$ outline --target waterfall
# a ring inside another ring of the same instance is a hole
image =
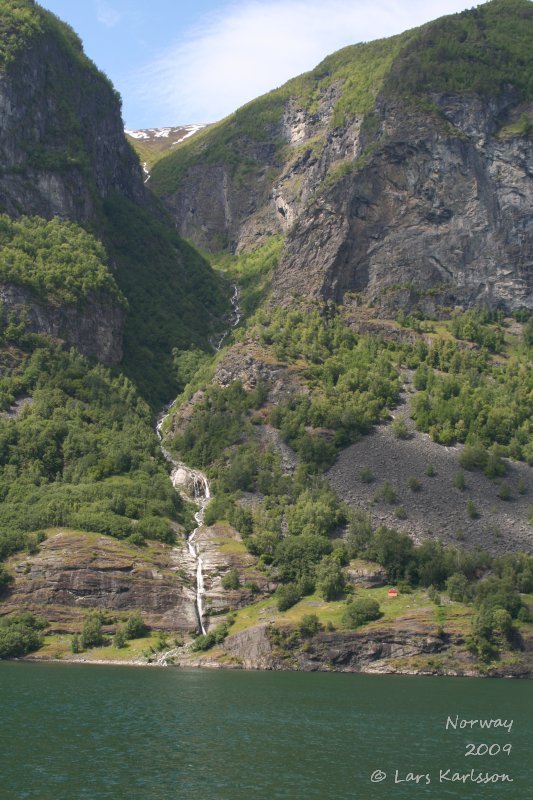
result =
[[[205,594],[205,589],[203,569],[203,562],[200,551],[195,542],[196,535],[203,525],[206,508],[211,497],[209,483],[206,476],[200,471],[191,468],[182,462],[175,460],[163,443],[163,425],[170,412],[171,404],[164,408],[157,420],[156,430],[163,456],[172,467],[171,480],[175,489],[199,507],[194,516],[197,526],[191,533],[187,540],[187,547],[196,564],[196,611],[200,632],[205,635],[203,598]],[[232,310],[229,320],[230,327],[226,330],[215,346],[216,351],[220,350],[231,329],[238,325],[242,317],[239,305],[239,291],[236,284],[231,300]]]

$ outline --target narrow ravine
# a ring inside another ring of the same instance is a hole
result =
[[[203,567],[203,562],[199,548],[194,541],[199,531],[203,526],[205,511],[211,497],[209,482],[206,476],[201,471],[191,468],[184,463],[175,459],[163,443],[163,429],[164,423],[170,413],[171,405],[164,408],[157,420],[156,431],[164,458],[171,464],[172,468],[170,477],[175,490],[198,507],[198,511],[194,515],[197,526],[190,534],[187,540],[187,547],[196,565],[196,598],[195,602],[198,627],[202,634],[206,634],[206,628],[204,624],[204,605],[203,601],[205,590]],[[239,302],[240,297],[238,286],[234,284],[234,290],[231,300],[232,310],[229,320],[229,326],[218,341],[214,345],[216,352],[221,349],[231,330],[238,325],[242,317]]]

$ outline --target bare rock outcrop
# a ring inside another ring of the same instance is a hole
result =
[[[2,603],[2,614],[27,610],[45,617],[51,624],[51,629],[71,631],[78,629],[81,618],[92,608],[118,612],[136,611],[141,613],[148,624],[155,628],[185,632],[196,629],[195,592],[185,570],[176,571],[184,565],[174,563],[171,548],[155,543],[148,548],[138,548],[128,543],[97,534],[76,533],[65,531],[51,535],[41,546],[38,554],[14,556],[7,564],[15,579]]]
[[[61,305],[43,302],[28,288],[11,284],[0,285],[0,305],[6,317],[9,312],[14,312],[16,318],[24,320],[26,329],[30,332],[49,335],[56,340],[75,347],[83,355],[96,358],[103,363],[110,365],[119,363],[122,358],[123,327],[126,313],[109,295],[92,294],[82,305]]]

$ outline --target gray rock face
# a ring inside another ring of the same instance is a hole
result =
[[[111,365],[120,362],[122,358],[122,339],[125,311],[111,300],[110,296],[94,294],[82,306],[72,305],[61,306],[42,302],[29,288],[8,284],[0,286],[0,306],[5,314],[13,311],[18,319],[24,319],[27,330],[34,333],[46,334],[70,346],[74,346],[83,355],[96,358],[104,364]]]
[[[375,151],[367,157],[365,166],[348,174],[308,206],[289,233],[286,250],[274,280],[278,298],[298,294],[342,301],[346,291],[364,292],[374,303],[387,307],[398,305],[398,291],[403,292],[401,305],[412,306],[428,292],[439,288],[446,305],[482,303],[512,309],[522,306],[533,307],[532,281],[533,185],[531,180],[532,154],[530,138],[517,136],[496,137],[497,121],[513,98],[502,98],[500,103],[482,104],[478,98],[445,96],[437,98],[446,125],[397,107],[381,108],[381,128]]]
[[[14,216],[35,214],[48,218],[58,216],[80,222],[94,219],[100,201],[116,191],[138,203],[147,203],[140,166],[125,138],[118,99],[110,84],[83,59],[74,57],[67,49],[59,36],[45,34],[35,38],[32,44],[0,76],[0,210]]]
[[[275,297],[285,303],[295,294],[342,302],[347,291],[357,292],[391,313],[427,303],[428,295],[440,306],[483,304],[511,308],[533,307],[532,276],[533,191],[531,177],[533,164],[531,137],[510,133],[500,134],[503,122],[514,121],[530,107],[519,104],[511,88],[492,99],[442,93],[433,97],[435,112],[426,113],[378,98],[370,125],[360,117],[337,129],[330,123],[339,89],[334,84],[321,98],[317,112],[312,114],[288,101],[282,121],[271,133],[272,141],[284,141],[283,149],[268,148],[267,141],[250,153],[243,136],[243,156],[252,158],[249,172],[214,164],[191,166],[175,193],[164,198],[182,234],[206,248],[252,249],[273,233],[287,233],[287,242],[274,279]]]
[[[58,532],[43,543],[38,554],[27,557],[15,556],[10,566],[14,575],[14,581],[2,607],[2,613],[25,609],[44,616],[52,622],[58,621],[62,630],[76,630],[85,610],[97,608],[113,611],[139,611],[151,626],[159,629],[185,632],[195,629],[194,588],[176,574],[172,549],[156,544],[150,555],[123,542],[94,534]]]

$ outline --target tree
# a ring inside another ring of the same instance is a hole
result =
[[[147,633],[147,627],[144,621],[140,615],[134,614],[126,621],[124,628],[124,634],[127,639],[135,639],[142,638]]]
[[[343,625],[348,628],[356,628],[369,621],[377,619],[381,616],[381,612],[378,602],[370,598],[365,597],[353,600],[347,602],[345,610],[342,619]]]
[[[126,633],[123,627],[119,626],[116,631],[113,640],[113,644],[115,648],[121,649],[127,647],[127,638]]]
[[[470,583],[467,578],[463,573],[454,573],[448,578],[446,583],[448,592],[450,599],[459,602],[468,602],[471,598]]]
[[[12,575],[0,564],[0,596],[9,586],[13,580]]]
[[[94,647],[98,647],[102,645],[104,641],[102,626],[101,615],[97,614],[90,614],[85,621],[82,630],[80,638],[80,642],[82,649],[86,649]]]
[[[335,555],[324,557],[317,567],[316,572],[316,588],[320,595],[327,601],[335,600],[343,591],[345,587],[345,574],[338,560]]]
[[[239,573],[237,569],[233,568],[226,573],[222,579],[222,585],[225,590],[237,590],[240,588],[240,584]]]

